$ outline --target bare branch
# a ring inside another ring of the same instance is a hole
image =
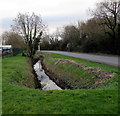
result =
[[[34,49],[37,47],[33,45],[35,45],[34,42],[38,42],[40,41],[35,41],[37,37],[40,33],[43,29],[44,31],[44,25],[42,24],[42,20],[40,16],[38,16],[33,13],[31,14],[33,15],[29,15],[29,13],[21,14],[20,12],[17,17],[14,21],[14,23],[15,23],[12,27],[15,32],[17,32],[22,35],[28,47],[27,46],[29,54],[30,58],[31,57],[35,54],[33,54],[33,49],[37,50],[38,49]]]

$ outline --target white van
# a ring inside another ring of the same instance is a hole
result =
[[[0,45],[0,55],[4,55],[7,54],[12,53],[12,45]]]

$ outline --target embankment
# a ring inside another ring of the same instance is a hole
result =
[[[111,81],[113,81],[112,86],[116,88],[117,88],[117,77],[119,76],[113,71],[117,69],[117,67],[113,68],[114,67],[104,65],[104,67],[102,64],[98,64],[96,65],[96,63],[85,61],[89,63],[87,67],[87,65],[83,63],[83,60],[71,57],[67,57],[63,55],[54,54],[48,53],[42,53],[44,56],[44,60],[42,61],[42,65],[47,75],[59,86],[63,89],[93,89],[98,88],[104,86],[111,86]],[[108,67],[108,69],[110,68],[111,70],[107,70],[103,68],[106,67]],[[89,66],[90,62],[92,66]],[[100,66],[99,69],[97,66]]]

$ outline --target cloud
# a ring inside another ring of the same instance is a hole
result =
[[[59,15],[66,14],[66,15],[69,14],[73,14],[79,12],[84,12],[88,7],[92,7],[97,0],[1,0],[0,3],[1,4],[2,4],[0,8],[0,12],[1,16],[5,17],[8,16],[16,16],[16,13],[21,12],[35,12],[42,15],[43,16]]]
[[[61,22],[66,21],[70,22],[71,21],[82,20],[84,20],[90,17],[88,15],[79,13],[79,14],[63,15],[59,15],[51,16],[44,16],[43,19],[45,22],[52,23]]]
[[[50,16],[46,16],[42,17],[43,21],[47,26],[48,24],[49,32],[52,33],[56,30],[57,27],[61,27],[60,28],[66,25],[77,23],[79,21],[81,21],[86,20],[90,18],[91,17],[87,15],[83,13],[84,14],[79,13],[79,14],[64,15],[60,15]]]
[[[1,21],[2,25],[1,23],[0,28],[6,29],[11,27],[10,26],[13,24],[13,19],[15,18],[11,18],[10,17],[6,18],[2,18]]]
[[[2,26],[4,29],[8,27],[12,23],[11,19],[16,17],[19,12],[22,13],[28,12],[30,13],[35,12],[38,16],[40,13],[42,17],[44,22],[49,25],[50,29],[51,28],[53,24],[53,28],[54,27],[61,24],[61,25],[65,23],[65,22],[68,23],[74,22],[76,20],[84,20],[88,18],[89,16],[87,15],[86,11],[89,7],[93,8],[96,1],[101,1],[99,0],[1,0],[0,3],[1,4],[0,11],[0,22],[2,19]]]
[[[13,25],[13,19],[15,18],[11,18],[10,17],[6,18],[1,18],[0,21],[0,35],[5,31],[6,31],[10,30],[12,23]]]

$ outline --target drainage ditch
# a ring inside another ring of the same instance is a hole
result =
[[[50,79],[48,75],[46,75],[44,69],[42,67],[40,59],[34,66],[34,69],[37,75],[38,80],[41,85],[41,89],[44,90],[63,90],[54,82],[52,82],[54,81]]]
[[[60,75],[55,74],[50,68],[48,69],[44,63],[43,61],[44,57],[43,55],[39,55],[36,59],[33,59],[33,66],[35,77],[36,88],[44,90],[54,90],[69,89],[75,89],[69,84],[68,84],[59,77],[58,76]],[[98,78],[99,76],[99,78],[95,80],[95,84],[97,84],[92,87],[91,85],[91,88],[94,88],[98,86],[96,85],[100,85],[98,84],[103,82],[104,84],[104,81],[110,79],[108,78],[112,78],[115,74],[112,72],[105,72],[101,71],[101,69],[100,68],[88,67],[85,66],[81,64],[79,64],[75,62],[61,59],[56,59],[64,62],[67,62],[78,67],[82,68],[87,71],[87,72],[91,74],[95,74]]]
[[[35,57],[32,61],[33,72],[35,76],[35,85],[36,85],[35,89],[48,90],[55,90],[70,89],[74,89],[69,85],[65,83],[67,82],[65,82],[62,80],[61,80],[58,78],[57,77],[53,72],[49,71],[44,63],[43,64],[44,56],[42,55],[38,55],[36,59]]]

